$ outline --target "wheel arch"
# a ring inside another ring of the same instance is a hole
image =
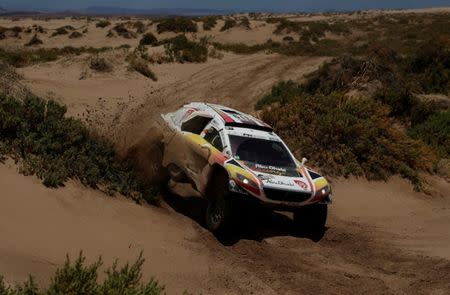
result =
[[[206,187],[205,188],[205,197],[208,198],[209,193],[213,184],[212,184],[214,177],[223,176],[221,177],[226,177],[228,181],[230,179],[230,175],[226,168],[219,164],[216,163],[212,165],[210,170],[208,174]]]

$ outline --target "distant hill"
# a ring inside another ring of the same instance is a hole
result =
[[[156,8],[154,9],[134,9],[126,8],[110,7],[98,6],[94,6],[76,12],[84,14],[101,15],[179,15],[183,16],[206,15],[221,15],[229,13],[232,13],[232,11],[217,10],[209,9],[191,9],[187,8],[161,9]]]

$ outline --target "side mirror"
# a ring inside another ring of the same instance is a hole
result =
[[[301,165],[304,166],[306,164],[307,160],[304,156],[302,159]]]

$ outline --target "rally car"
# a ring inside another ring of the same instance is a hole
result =
[[[199,194],[207,199],[206,224],[209,230],[215,233],[222,233],[229,230],[233,219],[233,201],[242,198],[250,198],[269,208],[279,211],[294,211],[294,223],[305,230],[320,231],[325,227],[328,205],[331,201],[331,186],[324,177],[305,166],[306,159],[297,160],[280,137],[275,134],[271,126],[252,116],[224,106],[205,103],[190,103],[175,112],[161,115],[171,131],[164,139],[164,147],[163,166],[166,167],[172,180],[178,182],[190,183]]]

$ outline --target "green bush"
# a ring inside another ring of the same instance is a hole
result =
[[[72,32],[69,36],[70,39],[75,39],[80,38],[84,35],[83,34],[77,31],[73,31],[75,32]]]
[[[127,25],[126,23],[118,23],[120,24],[116,24],[113,28],[113,32],[114,31],[120,36],[127,39],[135,38],[136,37],[135,33],[128,30]]]
[[[136,33],[141,34],[145,33],[147,31],[148,27],[141,21],[137,21],[133,23],[133,27],[136,29]]]
[[[206,39],[203,39],[199,42],[189,41],[185,35],[179,35],[167,41],[166,45],[165,43],[166,53],[170,58],[171,60],[176,61],[182,63],[186,62],[190,62],[197,63],[206,62],[208,57],[208,50],[207,46]]]
[[[285,104],[290,101],[301,93],[303,88],[302,86],[290,80],[288,81],[281,81],[276,85],[272,87],[271,93],[265,96],[256,103],[255,108],[256,110],[260,110],[264,107],[274,104]]]
[[[203,28],[205,31],[209,31],[213,29],[216,26],[217,22],[217,17],[211,16],[203,19]]]
[[[444,43],[434,40],[432,40],[423,45],[408,58],[405,61],[407,64],[405,72],[412,73],[413,79],[417,81],[417,86],[415,85],[417,90],[428,93],[439,93],[448,94],[450,91],[450,50]]]
[[[51,100],[46,101],[33,96],[26,97],[23,101],[0,94],[0,142],[7,147],[6,155],[22,163],[21,172],[39,177],[45,186],[54,187],[62,186],[68,179],[75,178],[85,185],[94,188],[100,188],[111,194],[118,192],[137,201],[144,199],[150,202],[157,201],[156,196],[152,189],[144,186],[137,178],[130,163],[118,159],[111,143],[104,139],[93,136],[79,120],[65,117],[66,107]]]
[[[158,34],[160,34],[166,32],[185,33],[192,32],[196,32],[198,31],[197,24],[191,20],[187,18],[178,17],[176,18],[172,18],[164,19],[159,22],[157,26],[157,30]]]
[[[25,46],[35,46],[43,44],[43,41],[37,37],[36,33],[30,40],[30,41],[25,44]]]
[[[434,149],[438,151],[441,156],[446,158],[450,158],[450,110],[446,110],[448,111],[436,113],[430,116],[423,122],[415,126],[409,131],[412,137],[419,139],[423,141]]]
[[[97,56],[91,57],[89,65],[90,69],[100,72],[110,72],[113,68],[111,64],[104,58],[101,58]]]
[[[65,35],[69,34],[69,31],[71,31],[75,30],[75,28],[69,25],[65,26],[63,26],[56,29],[51,36],[53,37],[59,35]]]
[[[106,270],[106,277],[103,282],[99,282],[99,269],[102,264],[101,258],[89,265],[86,265],[86,258],[81,252],[75,262],[71,262],[68,256],[63,267],[57,269],[48,287],[44,289],[39,288],[31,275],[26,282],[17,285],[13,288],[7,286],[0,275],[0,295],[28,295],[51,294],[76,294],[95,295],[116,294],[139,295],[160,295],[164,290],[164,286],[160,285],[156,280],[152,279],[145,283],[142,283],[142,267],[144,260],[141,253],[135,262],[131,265],[127,263],[119,269],[117,260],[111,267]]]
[[[389,110],[380,103],[368,98],[348,98],[341,94],[333,93],[326,96],[319,95],[315,96],[306,95],[301,92],[293,98],[295,91],[294,85],[286,84],[286,90],[280,89],[273,91],[277,93],[286,93],[284,100],[285,104],[275,105],[263,111],[262,116],[263,120],[273,126],[277,132],[295,152],[297,157],[305,156],[310,159],[311,163],[322,169],[325,174],[336,176],[345,176],[354,175],[376,180],[386,180],[392,175],[399,174],[408,179],[413,183],[416,189],[420,189],[421,185],[417,170],[431,170],[433,157],[420,142],[408,138],[404,132],[393,127],[394,123],[389,116]]]
[[[157,78],[155,74],[150,68],[148,65],[148,63],[145,59],[139,58],[132,58],[130,62],[130,69],[133,70],[154,81],[157,81]]]
[[[252,29],[251,28],[250,21],[247,17],[244,17],[240,20],[239,25],[240,26],[248,30]]]
[[[96,23],[96,25],[97,28],[103,28],[107,27],[111,25],[111,22],[107,20],[102,20]]]
[[[59,57],[69,55],[79,55],[85,53],[96,54],[107,51],[112,49],[109,47],[96,48],[90,47],[69,47],[57,48],[40,48],[35,50],[29,49],[9,50],[0,48],[0,62],[2,62],[15,67],[22,67],[38,63],[49,62],[57,60]]]
[[[224,24],[220,30],[222,32],[226,31],[236,26],[237,25],[237,21],[235,19],[229,18],[227,19],[226,19]]]
[[[147,33],[143,35],[142,39],[141,39],[139,44],[140,46],[149,45],[156,45],[158,44],[158,40],[154,34],[152,33]]]

